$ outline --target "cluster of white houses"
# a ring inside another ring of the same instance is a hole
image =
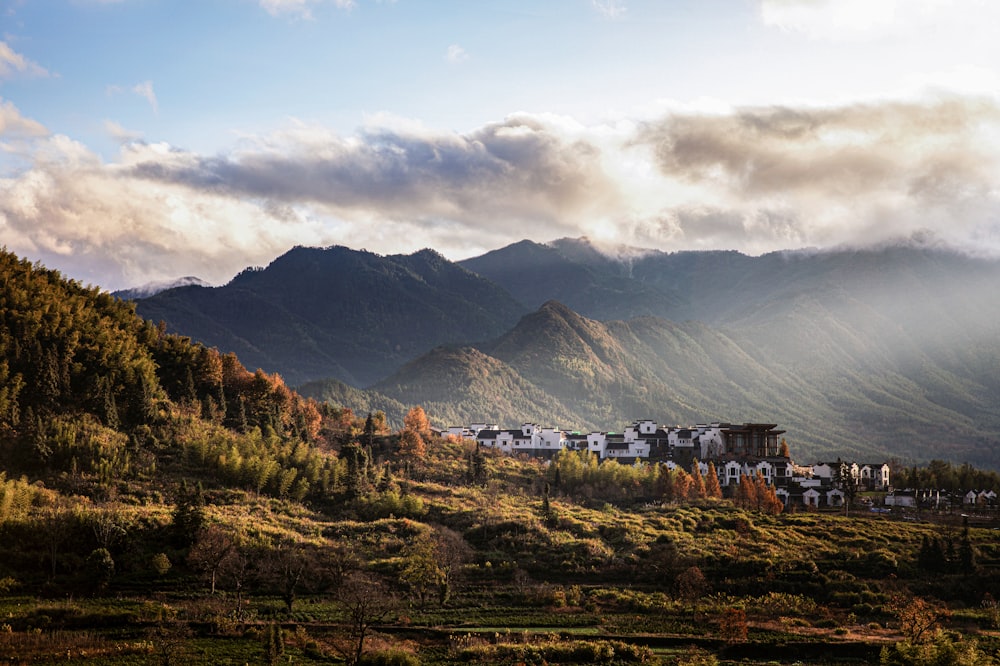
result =
[[[621,433],[600,432],[578,433],[526,423],[516,429],[500,429],[497,425],[484,423],[448,428],[443,434],[476,440],[479,446],[498,450],[506,454],[550,458],[561,450],[590,451],[603,460],[616,460],[624,465],[640,461],[659,462],[671,468],[678,466],[688,469],[696,459],[703,474],[708,474],[708,461],[712,462],[723,488],[735,486],[743,475],[753,477],[759,473],[776,488],[776,493],[788,504],[794,503],[809,506],[843,506],[844,492],[838,487],[839,463],[820,463],[810,466],[795,465],[789,457],[781,455],[781,436],[785,431],[777,429],[776,424],[748,423],[740,425],[724,423],[700,424],[688,427],[663,427],[650,420],[639,420],[630,425]],[[889,469],[888,463],[864,464],[854,462],[847,464],[859,488],[889,490]]]

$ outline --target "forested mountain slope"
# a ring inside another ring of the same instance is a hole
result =
[[[253,367],[272,369],[294,382],[332,378],[357,387],[375,387],[373,394],[348,391],[336,382],[308,386],[309,395],[339,398],[359,411],[374,405],[392,415],[404,404],[427,403],[442,422],[543,420],[562,427],[614,429],[634,418],[652,418],[667,423],[723,419],[777,422],[817,458],[845,453],[923,461],[936,455],[998,467],[1000,420],[1000,302],[1000,263],[914,243],[863,250],[784,252],[752,257],[733,252],[602,251],[584,239],[565,239],[545,245],[524,241],[457,265],[430,251],[387,257],[340,248],[293,250],[264,269],[245,271],[224,288],[177,288],[137,302],[138,313],[224,350],[234,350]],[[521,302],[540,308],[514,325],[525,310]]]
[[[278,376],[249,372],[237,358],[169,333],[136,315],[132,304],[66,279],[58,273],[0,251],[0,471],[13,477],[23,473],[74,492],[106,496],[141,480],[171,494],[176,491],[180,475],[283,495],[323,497],[329,490],[336,458],[325,451],[328,444],[324,431],[330,410],[294,394]]]
[[[357,386],[368,385],[392,373],[406,361],[440,344],[476,341],[494,337],[513,325],[526,309],[501,288],[426,249],[411,255],[383,256],[342,247],[318,248],[296,247],[264,268],[246,270],[222,288],[190,287],[170,290],[137,302],[137,313],[150,320],[166,322],[168,328],[220,349],[236,352],[246,365],[280,373],[288,382],[301,383],[313,379],[332,377]]]
[[[400,403],[423,402],[446,425],[494,420],[510,428],[526,421],[570,429],[618,430],[633,419],[650,418],[669,425],[719,420],[739,422],[775,422],[785,429],[801,459],[812,461],[841,456],[874,461],[892,458],[908,461],[944,458],[998,467],[997,410],[990,387],[928,361],[916,371],[884,361],[867,369],[851,355],[858,351],[840,340],[843,331],[830,332],[816,322],[825,321],[824,310],[814,307],[813,329],[802,328],[800,335],[813,341],[817,355],[825,360],[815,363],[780,363],[780,347],[762,348],[756,341],[696,322],[677,323],[651,317],[604,323],[584,318],[558,302],[550,302],[525,317],[507,334],[476,349],[437,349],[407,365],[366,395]],[[323,397],[314,387],[304,387],[305,394]],[[781,334],[774,335],[778,346],[788,340]]]

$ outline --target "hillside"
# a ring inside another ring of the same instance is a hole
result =
[[[826,663],[872,662],[886,645],[898,660],[918,648],[941,664],[961,646],[970,663],[987,663],[1000,647],[993,629],[1000,621],[991,600],[1000,594],[994,508],[976,507],[971,525],[948,507],[914,514],[828,511],[764,501],[764,482],[725,498],[682,468],[597,462],[589,453],[564,452],[548,465],[409,429],[391,432],[378,412],[371,419],[302,399],[275,376],[249,372],[238,360],[139,319],[131,305],[2,251],[0,258],[0,598],[0,658],[13,663],[351,663],[355,664],[590,663],[700,664],[727,661],[751,664],[816,657]],[[378,389],[403,396],[413,390],[446,408],[457,394],[456,409],[577,419],[585,412],[559,411],[573,396],[608,395],[612,405],[628,396],[646,408],[674,398],[651,380],[672,370],[669,381],[716,363],[705,401],[728,395],[736,385],[756,392],[755,368],[732,343],[701,323],[679,325],[653,318],[601,324],[551,301],[484,348],[440,347],[404,367]],[[944,481],[998,489],[998,475],[941,464],[909,474],[923,488]],[[948,630],[922,636],[906,624],[913,611]],[[326,390],[346,401],[376,398],[346,385],[325,383]]]
[[[455,265],[431,251],[387,257],[340,248],[296,248],[264,269],[247,270],[223,288],[177,288],[137,302],[138,313],[202,342],[235,351],[249,366],[270,369],[302,387],[308,395],[353,407],[360,414],[373,407],[401,419],[402,404],[428,403],[443,422],[495,420],[510,424],[534,419],[565,427],[617,429],[632,418],[652,418],[668,423],[722,419],[780,422],[811,456],[855,455],[918,461],[939,457],[999,467],[1000,411],[992,397],[1000,394],[1000,334],[1000,262],[912,243],[862,250],[782,252],[752,257],[733,252],[602,251],[585,239],[562,239],[545,246],[525,241]],[[526,311],[520,302],[540,309],[517,321]],[[373,392],[346,391],[338,382]],[[477,349],[485,358],[455,348]]]
[[[325,249],[296,247],[264,268],[244,271],[225,286],[215,288],[191,287],[169,290],[136,302],[136,312],[148,320],[166,322],[169,331],[180,332],[209,346],[237,353],[246,365],[280,373],[287,381],[298,384],[314,379],[335,378],[357,386],[366,386],[392,373],[406,361],[441,344],[477,341],[497,336],[516,322],[525,309],[501,288],[428,250],[409,255],[383,256],[337,246]]]
[[[161,494],[174,495],[181,479],[191,475],[208,483],[248,483],[261,492],[321,496],[330,489],[330,469],[337,461],[320,449],[329,448],[329,409],[295,395],[278,376],[249,372],[236,357],[171,334],[136,315],[132,304],[66,279],[56,272],[0,251],[0,471],[13,477],[21,473],[44,478],[59,489],[110,497],[136,483],[153,483]]]
[[[525,421],[572,429],[618,430],[632,419],[651,418],[667,424],[719,421],[780,423],[803,461],[842,456],[865,460],[896,459],[909,462],[943,457],[996,468],[1000,466],[994,429],[999,409],[989,402],[990,388],[928,363],[915,369],[883,364],[878,370],[855,358],[863,344],[817,323],[826,317],[824,309],[800,303],[804,321],[814,324],[797,334],[813,341],[817,362],[782,363],[774,347],[697,322],[676,323],[648,316],[625,322],[600,322],[582,317],[560,303],[548,302],[498,339],[473,349],[438,349],[401,368],[392,378],[375,385],[370,404],[379,404],[376,395],[395,402],[429,404],[445,425],[496,419],[509,427]],[[302,388],[306,396],[325,397],[311,387]],[[780,344],[792,344],[777,331],[773,339]],[[844,341],[854,340],[860,347],[850,348]]]

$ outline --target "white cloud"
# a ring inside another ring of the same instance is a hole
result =
[[[608,18],[615,19],[623,17],[627,10],[624,0],[591,0],[592,5],[599,13]]]
[[[0,41],[0,80],[18,75],[22,75],[32,77],[44,77],[49,76],[48,70],[29,60],[22,55],[14,51],[6,42]]]
[[[134,93],[145,99],[150,105],[154,113],[158,113],[158,103],[151,80],[134,85],[131,90]]]
[[[446,54],[446,60],[451,63],[458,64],[466,61],[469,59],[469,55],[463,47],[457,44],[453,44],[448,47]]]
[[[324,2],[324,0],[259,0],[260,6],[273,16],[286,15],[291,15],[306,19],[312,19],[311,6]],[[349,10],[355,8],[356,4],[355,0],[325,0],[339,9]]]
[[[0,182],[0,235],[10,250],[32,256],[75,277],[111,288],[193,274],[218,284],[248,265],[263,264],[293,245],[345,244],[384,253],[407,252],[429,246],[457,259],[525,238],[545,241],[564,236],[590,235],[608,242],[666,249],[737,249],[752,253],[797,247],[876,243],[930,230],[944,242],[1000,251],[995,221],[1000,218],[1000,105],[993,98],[952,97],[819,107],[768,107],[713,110],[672,109],[651,120],[588,125],[555,115],[516,114],[465,133],[446,132],[385,114],[373,116],[357,134],[345,137],[321,125],[293,122],[277,133],[245,137],[229,152],[209,157],[140,138],[110,121],[105,129],[123,143],[118,157],[107,162],[67,136],[50,135],[7,103],[0,106],[4,137],[21,137],[2,146],[25,164]]]
[[[105,120],[104,125],[105,130],[109,135],[118,142],[125,143],[136,141],[141,139],[143,135],[141,132],[127,129],[122,126],[118,123],[110,120]]]
[[[918,34],[933,36],[956,29],[960,31],[979,30],[995,24],[990,21],[999,17],[996,3],[985,0],[760,0],[760,17],[765,25],[788,31],[801,33],[813,39],[840,41],[871,40]]]
[[[128,88],[115,84],[106,85],[106,94],[110,96],[114,96],[128,92],[136,95],[144,99],[148,103],[155,114],[158,113],[158,100],[154,90],[152,81],[144,81]]]
[[[24,117],[20,112],[11,102],[0,99],[0,138],[21,137],[38,137],[44,136],[49,133],[44,126],[36,121]]]

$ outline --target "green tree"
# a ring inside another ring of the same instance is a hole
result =
[[[281,625],[276,623],[270,623],[264,633],[263,639],[266,662],[271,665],[280,663],[281,659],[284,654],[284,644],[283,631]]]
[[[420,607],[424,606],[429,595],[438,589],[444,581],[445,575],[438,564],[435,551],[435,542],[427,535],[420,535],[403,552],[404,567],[400,574],[400,579],[408,588]]]
[[[90,580],[97,591],[103,591],[110,584],[115,572],[115,563],[110,552],[105,548],[99,548],[92,551],[88,556],[86,562],[86,570]]]
[[[193,544],[199,532],[205,524],[206,520],[203,494],[200,487],[189,488],[185,482],[179,490],[177,502],[173,511],[171,529],[175,542],[179,547],[186,548]]]

